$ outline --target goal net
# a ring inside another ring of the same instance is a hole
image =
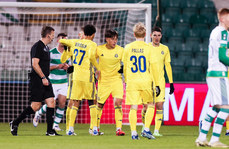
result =
[[[147,28],[147,36],[146,41],[150,42],[151,20],[151,4],[112,4],[78,3],[36,3],[0,2],[0,82],[0,122],[8,122],[16,117],[23,109],[29,105],[28,77],[27,72],[31,69],[30,50],[33,44],[41,38],[40,33],[43,25],[51,25],[55,30],[56,35],[62,32],[67,33],[69,39],[73,38],[77,38],[78,33],[84,25],[89,24],[95,25],[97,31],[94,40],[99,45],[104,43],[105,30],[110,29],[114,29],[118,31],[119,35],[118,45],[123,47],[134,40],[132,28],[138,22],[143,22]],[[112,98],[110,97],[106,103],[102,117],[101,123],[115,123],[114,118],[114,107]],[[77,120],[78,123],[90,123],[90,118],[87,101],[82,101]],[[124,118],[123,122],[128,124],[128,108],[124,102],[123,106]],[[57,43],[55,39],[54,42],[49,45],[50,49],[56,47]],[[32,121],[32,117],[26,120],[26,122]],[[42,120],[44,122],[45,115]],[[141,122],[140,118],[137,122]]]

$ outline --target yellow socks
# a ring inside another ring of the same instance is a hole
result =
[[[91,122],[90,129],[92,127],[94,127],[92,128],[97,127],[97,112],[96,105],[91,105],[90,107],[89,105],[90,111],[90,115],[91,119],[90,124]]]
[[[69,129],[70,131],[74,131],[74,126],[77,114],[78,108],[74,106],[72,106],[72,108],[70,110],[70,116],[69,125]]]
[[[103,108],[99,108],[97,105],[96,109],[97,107],[97,127],[100,128],[100,121],[102,114],[102,112]],[[92,129],[92,128],[91,127],[91,129]]]
[[[115,106],[115,114],[116,128],[120,128],[121,130],[122,126],[122,122],[123,116],[122,107],[120,106]]]
[[[226,121],[226,131],[229,132],[229,121]]]
[[[156,110],[155,124],[155,130],[158,130],[158,132],[160,128],[162,123],[163,117],[163,110]]]
[[[70,107],[67,107],[66,114],[66,131],[70,130],[69,129],[69,125],[70,117]]]
[[[148,128],[149,129],[153,119],[154,115],[155,107],[150,105],[149,105],[145,114],[145,128]]]
[[[130,109],[129,116],[129,120],[131,131],[132,133],[132,131],[136,131],[137,117],[137,110],[135,109]]]
[[[142,118],[142,122],[145,126],[145,116],[146,112],[142,109],[141,114]]]

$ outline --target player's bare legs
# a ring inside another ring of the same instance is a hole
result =
[[[40,110],[39,109],[41,105],[41,102],[32,102],[31,105],[31,107],[33,110],[34,111]]]
[[[118,98],[114,98],[115,113],[116,129],[116,135],[119,136],[124,136],[125,134],[126,133],[121,130],[122,126],[123,113],[122,108],[122,103],[123,99]]]

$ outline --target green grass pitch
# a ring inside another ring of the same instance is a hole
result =
[[[75,131],[77,134],[77,136],[66,136],[65,131],[59,132],[64,136],[55,136],[53,137],[49,136],[45,136],[46,128],[46,124],[39,124],[37,128],[33,127],[32,123],[21,123],[18,132],[18,136],[12,136],[10,132],[9,123],[0,123],[0,149],[148,149],[152,149],[156,148],[161,149],[189,149],[196,148],[194,142],[198,134],[198,126],[162,126],[160,132],[165,136],[161,137],[157,137],[156,140],[149,140],[140,136],[140,140],[131,140],[130,130],[129,126],[123,126],[123,130],[126,132],[126,136],[115,136],[115,125],[101,125],[101,129],[105,134],[102,136],[90,136],[88,132],[89,124],[75,124]],[[228,143],[229,137],[224,135],[225,131],[225,126],[220,139],[224,143]],[[142,127],[138,126],[138,132],[140,135],[141,128]],[[65,124],[61,124],[60,127],[65,128]],[[153,130],[154,126],[151,126],[151,130]]]

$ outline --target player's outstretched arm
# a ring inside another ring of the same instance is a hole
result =
[[[61,63],[64,63],[73,55],[71,47],[75,46],[74,45],[73,41],[69,39],[60,39],[59,42],[65,46],[64,49],[64,51],[61,56],[61,60],[60,58]]]

